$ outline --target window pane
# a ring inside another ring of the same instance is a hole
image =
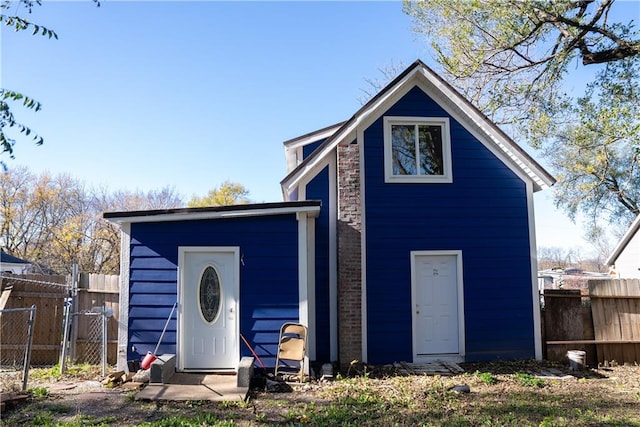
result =
[[[391,129],[392,137],[392,159],[393,175],[417,175],[416,166],[415,139],[415,125],[392,125]]]
[[[419,175],[444,175],[444,169],[443,161],[442,130],[441,126],[418,125],[419,139],[420,159],[419,166],[420,168]]]
[[[200,310],[205,320],[210,323],[214,321],[217,318],[221,303],[221,290],[219,277],[214,267],[208,266],[203,273],[200,283],[199,296]]]

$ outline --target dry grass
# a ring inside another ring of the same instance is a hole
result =
[[[132,394],[116,390],[103,390],[93,399],[87,399],[87,390],[43,393],[25,405],[2,414],[2,425],[31,425],[36,418],[40,425],[194,426],[211,425],[227,426],[231,425],[250,426],[265,425],[362,426],[396,425],[455,426],[640,426],[640,366],[623,366],[585,371],[563,380],[538,379],[534,374],[550,366],[540,362],[504,362],[500,363],[465,365],[466,373],[450,377],[430,376],[400,376],[391,371],[370,370],[367,375],[340,379],[324,383],[312,382],[298,388],[292,393],[277,394],[254,390],[249,401],[240,403],[174,402],[161,403],[135,401]],[[451,388],[463,384],[469,385],[470,393],[457,393]],[[45,388],[65,379],[33,384]]]

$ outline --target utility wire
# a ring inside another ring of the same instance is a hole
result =
[[[38,280],[28,279],[14,276],[10,276],[0,275],[0,279],[6,279],[10,281],[17,282],[24,282],[44,285],[48,286],[57,287],[69,288],[71,285],[53,282]]]

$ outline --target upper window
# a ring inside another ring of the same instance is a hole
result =
[[[431,182],[448,183],[452,182],[451,163],[451,154],[448,118],[391,117],[384,117],[385,182]]]

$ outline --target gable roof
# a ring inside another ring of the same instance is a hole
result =
[[[633,238],[636,234],[640,228],[640,214],[632,223],[629,228],[625,233],[614,249],[612,253],[604,263],[609,266],[614,265],[617,259]]]
[[[356,112],[350,119],[346,121],[313,152],[285,177],[280,183],[285,196],[292,191],[302,179],[313,171],[336,146],[342,143],[348,143],[355,138],[358,126],[384,112],[387,103],[394,95],[414,86],[418,81],[429,87],[429,94],[444,109],[453,116],[459,116],[461,124],[467,128],[472,127],[477,135],[482,135],[481,141],[501,153],[514,169],[523,171],[531,180],[536,191],[549,187],[555,183],[555,178],[530,156],[496,125],[456,90],[419,59],[413,63]]]
[[[285,153],[285,157],[287,168],[288,173],[296,167],[297,157],[296,153],[299,148],[309,144],[329,137],[335,133],[345,122],[342,122],[305,134],[283,142]]]
[[[336,130],[337,130],[346,123],[344,121],[333,125],[327,126],[321,129],[314,131],[308,133],[288,140],[283,142],[284,148],[290,148],[297,147],[301,145],[305,145],[311,142],[324,138],[328,137],[334,134]]]
[[[5,252],[3,251],[5,250],[0,250],[0,263],[24,264],[31,264],[31,262],[27,261],[11,255]]]

